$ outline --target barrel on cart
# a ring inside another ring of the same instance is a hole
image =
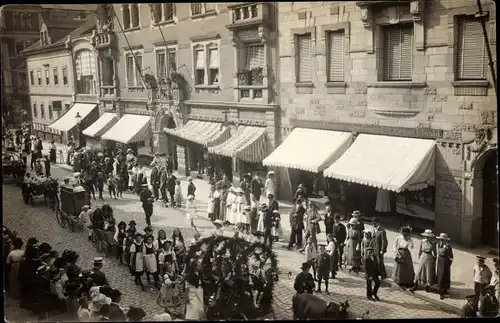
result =
[[[78,226],[83,229],[83,225],[81,221],[77,218],[80,213],[83,206],[86,205],[90,205],[90,195],[88,191],[84,190],[75,189],[65,186],[61,186],[60,191],[60,202],[58,207],[56,211],[56,217],[59,224],[62,228],[68,227],[73,230]]]

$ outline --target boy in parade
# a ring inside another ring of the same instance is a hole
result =
[[[329,277],[330,271],[330,260],[331,262],[330,256],[326,253],[326,249],[324,244],[319,244],[319,253],[316,257],[316,266],[318,283],[317,292],[321,294],[321,284],[323,280],[325,284],[325,292],[328,296],[329,293],[328,288]]]

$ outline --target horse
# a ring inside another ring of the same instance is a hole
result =
[[[310,319],[323,320],[344,320],[348,318],[348,314],[347,310],[349,307],[349,302],[346,300],[345,302],[338,304],[334,302],[327,302],[312,294],[306,293],[297,294],[292,298],[293,320],[306,320]]]

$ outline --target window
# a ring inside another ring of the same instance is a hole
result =
[[[192,3],[191,6],[191,14],[192,16],[199,15],[207,13],[210,13],[215,11],[215,4],[213,3]]]
[[[139,9],[138,4],[127,4],[122,6],[123,22],[123,26],[125,30],[139,27]]]
[[[344,80],[344,30],[340,31],[334,31],[328,32],[327,47],[327,82],[343,82]]]
[[[50,68],[46,67],[44,73],[45,71],[45,75],[46,85],[49,85],[50,84],[50,80],[49,69]]]
[[[176,51],[173,49],[172,49],[168,51],[168,64],[170,68],[170,70],[169,72],[177,71],[176,62]]]
[[[37,73],[38,85],[41,86],[42,82],[42,76],[40,68],[39,70],[38,68]]]
[[[76,84],[77,93],[84,94],[95,94],[95,84],[97,72],[94,56],[90,50],[82,50],[77,53],[75,58]]]
[[[383,75],[385,81],[410,81],[412,78],[412,71],[413,29],[412,25],[397,25],[385,27],[384,32],[383,64],[384,66]]]
[[[48,33],[47,31],[42,31],[44,32],[40,32],[40,35],[41,45],[44,46],[49,44]]]
[[[458,18],[458,38],[456,78],[458,80],[486,80],[488,73],[488,60],[486,50],[486,46],[484,41],[482,27],[479,19],[468,16]]]
[[[246,69],[250,70],[254,68],[263,67],[264,67],[264,46],[262,45],[247,45],[245,49],[246,56],[245,61]]]
[[[68,80],[67,67],[62,67],[62,74],[63,80],[63,84],[66,85],[68,84]]]
[[[154,23],[158,23],[172,21],[175,15],[175,4],[171,3],[161,3],[157,4],[152,4],[153,17],[153,21]]]
[[[40,105],[41,118],[44,119],[45,119],[45,114],[44,105],[42,102]]]
[[[298,65],[297,68],[297,82],[312,82],[312,53],[311,34],[306,34],[302,35],[297,35],[297,56],[296,61]]]
[[[22,42],[16,42],[15,46],[16,52],[16,54],[20,54],[24,49],[24,43]]]
[[[102,60],[103,83],[104,86],[113,86],[114,84],[114,61],[112,58],[108,57],[103,57]]]
[[[166,77],[167,73],[166,51],[164,50],[160,50],[156,52],[156,61],[157,75],[157,79],[161,78]]]
[[[127,53],[126,56],[126,71],[127,83],[128,87],[142,87],[142,53],[135,53],[135,58],[133,53]]]
[[[35,85],[34,76],[34,71],[31,70],[29,73],[30,73],[30,83],[33,87]]]
[[[51,106],[49,103],[48,108],[49,116],[49,120],[52,120],[53,116],[52,104]]]
[[[19,84],[20,87],[23,88],[28,86],[27,77],[26,73],[24,72],[19,72],[18,78]]]
[[[55,68],[53,68],[53,81],[54,85],[58,85],[58,71],[57,67]]]
[[[69,111],[70,107],[70,104],[65,104],[65,112]]]
[[[209,60],[208,79],[208,84],[211,85],[215,85],[219,83],[219,53],[217,48],[210,48],[208,52],[209,56]]]
[[[234,9],[233,12],[234,21],[238,21],[246,19],[256,18],[258,15],[258,10],[257,5],[252,5],[248,6],[244,6],[240,7]]]
[[[204,84],[205,72],[205,51],[203,50],[196,50],[195,53],[195,60],[196,64],[195,69],[195,85],[200,85]]]
[[[37,107],[36,103],[33,103],[33,115],[36,119],[37,117]]]
[[[21,17],[21,24],[22,28],[31,29],[32,27],[32,19],[31,14],[22,14]]]

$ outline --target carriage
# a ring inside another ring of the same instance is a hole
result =
[[[54,193],[53,188],[57,186],[57,180],[49,178],[42,176],[33,176],[28,178],[24,178],[21,186],[23,199],[26,204],[31,204],[34,208],[36,199],[43,197],[44,203],[45,206],[49,205],[51,196],[55,196],[55,191]]]
[[[89,192],[83,189],[78,189],[79,187],[72,188],[65,186],[61,186],[60,191],[59,204],[56,210],[56,217],[59,224],[62,228],[68,227],[73,230],[75,227],[79,227],[83,230],[83,225],[77,217],[80,213],[81,210],[84,205],[90,205],[90,196]]]
[[[171,284],[178,290],[167,293],[162,286],[164,296],[171,295],[176,298],[177,303],[182,303],[182,299],[189,299],[189,306],[186,305],[184,318],[189,319],[204,319],[200,317],[194,317],[189,312],[193,306],[193,290],[203,290],[197,298],[205,319],[210,320],[249,320],[269,318],[274,319],[273,301],[273,291],[278,279],[277,259],[273,251],[261,242],[251,242],[235,237],[214,236],[202,239],[190,247],[186,256],[186,264],[183,274],[186,284],[186,289],[181,288],[182,284]],[[178,308],[183,305],[177,305],[168,298],[162,302],[159,296],[159,305],[168,308],[168,304]],[[189,297],[180,297],[189,294]]]
[[[26,166],[23,160],[21,155],[19,153],[3,150],[2,153],[2,171],[4,180],[6,176],[12,176],[17,183],[21,183],[24,176],[26,170]]]

